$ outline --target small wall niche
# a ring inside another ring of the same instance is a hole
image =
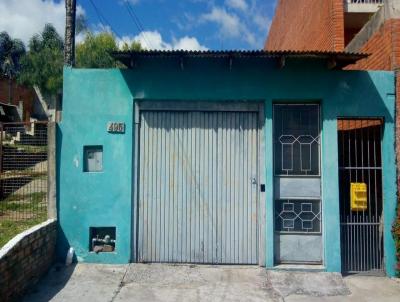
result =
[[[103,170],[103,146],[84,146],[84,160],[83,171],[86,172],[102,172]]]
[[[115,251],[116,237],[116,227],[89,227],[89,236],[90,240],[89,245],[89,250],[96,253],[113,252]]]

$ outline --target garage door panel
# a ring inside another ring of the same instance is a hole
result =
[[[258,263],[257,241],[257,185],[252,183],[252,178],[257,179],[257,113],[242,112],[171,112],[143,111],[141,115],[139,167],[139,209],[138,260],[146,262],[220,263]]]

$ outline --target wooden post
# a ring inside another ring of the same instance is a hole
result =
[[[47,209],[49,219],[57,219],[57,210],[56,199],[57,197],[56,192],[57,188],[56,183],[56,124],[53,122],[48,122],[47,127],[47,140],[48,168],[47,166],[48,179],[47,202],[48,202]]]
[[[73,67],[75,63],[75,33],[76,11],[76,0],[65,0],[66,14],[65,38],[64,53],[64,65]]]

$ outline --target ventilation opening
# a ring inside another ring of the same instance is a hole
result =
[[[116,227],[90,227],[90,235],[89,250],[96,253],[105,252],[115,252],[116,234]]]

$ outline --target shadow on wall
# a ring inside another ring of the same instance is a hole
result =
[[[57,236],[55,262],[61,262],[65,261],[68,250],[71,247],[60,225],[60,184],[60,160],[62,156],[62,149],[63,137],[62,132],[59,125],[57,123],[56,130],[56,152],[57,156],[56,161],[56,205],[58,221],[57,222]],[[76,259],[73,260],[76,262]]]
[[[184,69],[179,68],[179,59],[170,58],[163,61],[157,61],[145,60],[138,62],[138,66],[133,69],[121,69],[120,74],[135,100],[182,101],[208,101],[277,100],[295,102],[313,100],[322,100],[323,119],[328,120],[334,120],[342,116],[384,116],[386,122],[393,123],[393,118],[387,107],[386,95],[380,95],[376,85],[382,85],[382,91],[387,90],[387,77],[382,76],[381,72],[351,71],[331,70],[327,69],[325,60],[297,59],[288,59],[285,67],[281,69],[277,68],[275,60],[261,60],[251,59],[245,60],[235,59],[231,70],[228,63],[223,60],[186,59]]]
[[[57,225],[57,238],[56,247],[55,262],[65,263],[66,258],[68,250],[71,246],[63,230],[60,225],[60,203],[59,205],[60,199],[60,160],[62,156],[62,148],[63,138],[62,131],[57,123],[56,130],[56,152],[57,156],[56,161],[56,200],[57,218],[58,216]],[[77,262],[76,254],[74,254],[73,259],[73,263]]]
[[[334,85],[330,87],[331,94],[329,95],[329,99],[332,100],[333,104],[329,104],[329,110],[324,110],[324,114],[323,118],[326,120],[332,120],[336,121],[338,117],[383,117],[386,124],[387,123],[394,123],[393,113],[389,109],[394,110],[394,103],[390,104],[387,99],[388,95],[381,95],[376,86],[379,82],[380,77],[376,74],[363,71],[342,71],[341,73],[333,83]]]

